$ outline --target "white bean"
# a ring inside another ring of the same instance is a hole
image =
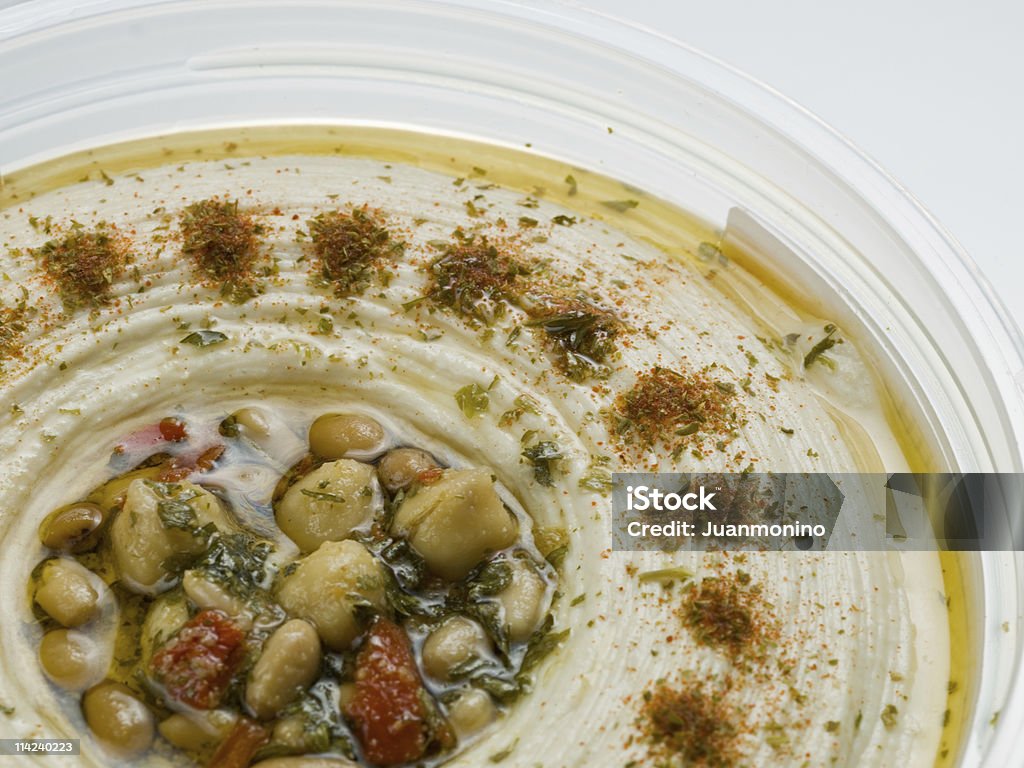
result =
[[[153,655],[161,646],[175,635],[189,619],[188,605],[179,591],[158,597],[151,605],[143,623],[140,639],[142,665],[147,667]]]
[[[77,627],[87,622],[98,613],[99,594],[94,586],[95,581],[90,571],[76,561],[62,557],[48,561],[42,568],[35,596],[35,600],[46,613],[65,627]]]
[[[161,736],[174,746],[193,753],[201,753],[213,750],[227,736],[237,719],[237,715],[227,710],[213,710],[206,712],[191,712],[187,715],[178,713],[171,715],[159,724],[158,729]]]
[[[346,650],[362,630],[357,617],[357,604],[366,602],[380,610],[385,605],[384,576],[382,568],[372,554],[360,543],[350,540],[338,542],[325,542],[314,552],[298,562],[293,572],[283,579],[277,594],[278,602],[290,615],[305,619],[314,625],[324,643],[333,650]]]
[[[496,709],[493,702],[488,694],[478,689],[468,689],[459,696],[448,708],[448,719],[460,739],[465,738],[480,730],[490,724],[496,718]]]
[[[496,491],[491,473],[485,469],[447,470],[435,483],[421,488],[401,504],[392,523],[392,532],[408,539],[433,572],[449,581],[461,579],[490,552],[502,549],[514,543],[518,534],[517,522],[506,509]]]
[[[228,591],[225,587],[210,580],[198,571],[190,570],[183,573],[182,584],[183,590],[190,600],[200,609],[215,609],[221,611],[233,619],[242,629],[247,631],[251,626],[251,617],[248,609],[242,599]]]
[[[322,465],[295,483],[280,500],[275,511],[276,520],[282,531],[298,545],[303,552],[313,551],[325,541],[339,541],[349,536],[352,530],[369,522],[381,499],[372,467],[352,460],[339,460]]]
[[[512,582],[496,596],[503,608],[504,622],[511,642],[526,641],[543,620],[545,608],[544,601],[547,589],[545,582],[529,564],[522,560],[514,559],[509,561],[512,571]]]
[[[444,621],[442,625],[428,635],[423,645],[422,656],[424,668],[428,675],[440,681],[447,681],[453,668],[473,657],[487,652],[487,635],[479,624],[463,616],[452,616]]]
[[[266,642],[261,655],[252,669],[246,691],[246,703],[259,719],[270,719],[294,699],[317,678],[321,656],[320,642],[316,629],[309,623],[301,619],[294,619],[287,622],[275,631]]]

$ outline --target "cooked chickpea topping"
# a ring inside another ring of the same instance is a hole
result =
[[[313,551],[325,541],[337,541],[347,538],[354,529],[364,526],[369,522],[379,502],[379,492],[372,467],[352,460],[343,459],[324,464],[302,478],[289,489],[277,504],[275,518],[281,530],[298,545],[303,552]]]
[[[381,609],[384,605],[384,576],[380,564],[363,545],[350,540],[340,542],[325,542],[313,553],[299,562],[295,570],[283,580],[278,592],[278,601],[291,615],[305,619],[315,626],[323,642],[333,650],[346,650],[361,632],[357,606],[368,605]]]
[[[516,521],[508,512],[494,488],[494,479],[489,471],[482,469],[447,470],[439,480],[421,489],[402,503],[395,516],[392,526],[393,533],[407,538],[433,571],[443,578],[454,581],[465,577],[488,553],[503,549],[514,542],[518,534]]]
[[[48,616],[38,650],[39,666],[51,682],[76,698],[93,737],[114,762],[176,760],[172,747],[200,765],[266,768],[349,768],[442,762],[532,686],[534,665],[561,642],[561,635],[541,647],[532,635],[549,606],[552,568],[519,557],[536,550],[535,527],[505,500],[490,469],[445,469],[429,452],[413,447],[385,450],[397,442],[377,421],[361,415],[334,413],[318,418],[308,432],[309,446],[296,426],[308,423],[304,416],[287,418],[261,404],[207,420],[186,413],[170,426],[166,417],[126,437],[110,464],[135,467],[93,489],[82,500],[54,509],[39,527],[40,540],[51,552],[28,581],[33,599]],[[338,750],[339,725],[350,728],[358,763]],[[161,436],[148,458],[139,448],[158,429]],[[198,459],[216,450],[217,467],[201,466]]]

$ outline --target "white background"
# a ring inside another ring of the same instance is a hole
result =
[[[750,74],[818,114],[886,168],[944,224],[974,258],[1020,325],[1024,328],[1024,237],[1024,15],[1021,0],[846,0],[702,0],[564,0],[654,29],[698,48]],[[19,0],[0,0],[1,9]]]
[[[701,3],[660,0],[582,0],[581,5],[649,27],[702,50],[748,73],[816,113],[878,161],[955,236],[981,268],[1019,325],[1024,328],[1024,2],[1007,0],[858,0],[854,2],[830,0],[707,0]]]

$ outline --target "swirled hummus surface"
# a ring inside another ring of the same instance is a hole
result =
[[[630,469],[697,471],[845,471],[902,465],[896,440],[887,432],[870,374],[853,339],[794,312],[784,334],[766,335],[764,325],[714,287],[731,269],[715,246],[694,247],[690,262],[672,258],[619,225],[643,205],[628,194],[605,202],[606,220],[489,183],[485,168],[463,179],[405,165],[350,157],[278,156],[231,161],[186,162],[69,185],[0,211],[3,378],[0,393],[0,499],[3,552],[0,581],[15,598],[2,628],[0,700],[14,712],[1,718],[3,735],[26,737],[82,736],[83,764],[109,764],[82,721],[77,699],[49,683],[36,661],[40,634],[25,583],[45,553],[36,532],[43,517],[112,477],[108,462],[121,437],[171,412],[223,417],[248,404],[283,412],[355,409],[453,467],[488,466],[538,528],[563,530],[568,538],[552,612],[569,636],[538,668],[534,689],[450,758],[449,765],[568,766],[684,765],[929,765],[939,752],[949,677],[949,632],[941,568],[935,554],[826,553],[612,553],[608,473]],[[222,270],[187,219],[204,200],[240,216],[246,260]],[[355,271],[324,256],[332,215],[372,221],[388,235],[359,234],[386,247]],[[80,257],[79,270],[61,269],[62,248]],[[110,603],[101,618],[114,632],[119,606]],[[178,759],[168,750],[145,758],[158,765]]]

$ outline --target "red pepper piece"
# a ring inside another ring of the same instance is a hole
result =
[[[212,709],[218,705],[244,656],[245,633],[220,610],[204,610],[188,621],[176,636],[165,644],[152,658],[151,667],[154,674],[163,684],[168,695],[178,701],[199,709]]]
[[[375,765],[389,766],[416,761],[424,755],[428,744],[427,715],[422,697],[426,693],[415,662],[410,642],[404,630],[392,621],[381,617],[373,624],[364,646],[357,656],[355,679],[356,691],[344,710],[358,738],[367,761]]]

